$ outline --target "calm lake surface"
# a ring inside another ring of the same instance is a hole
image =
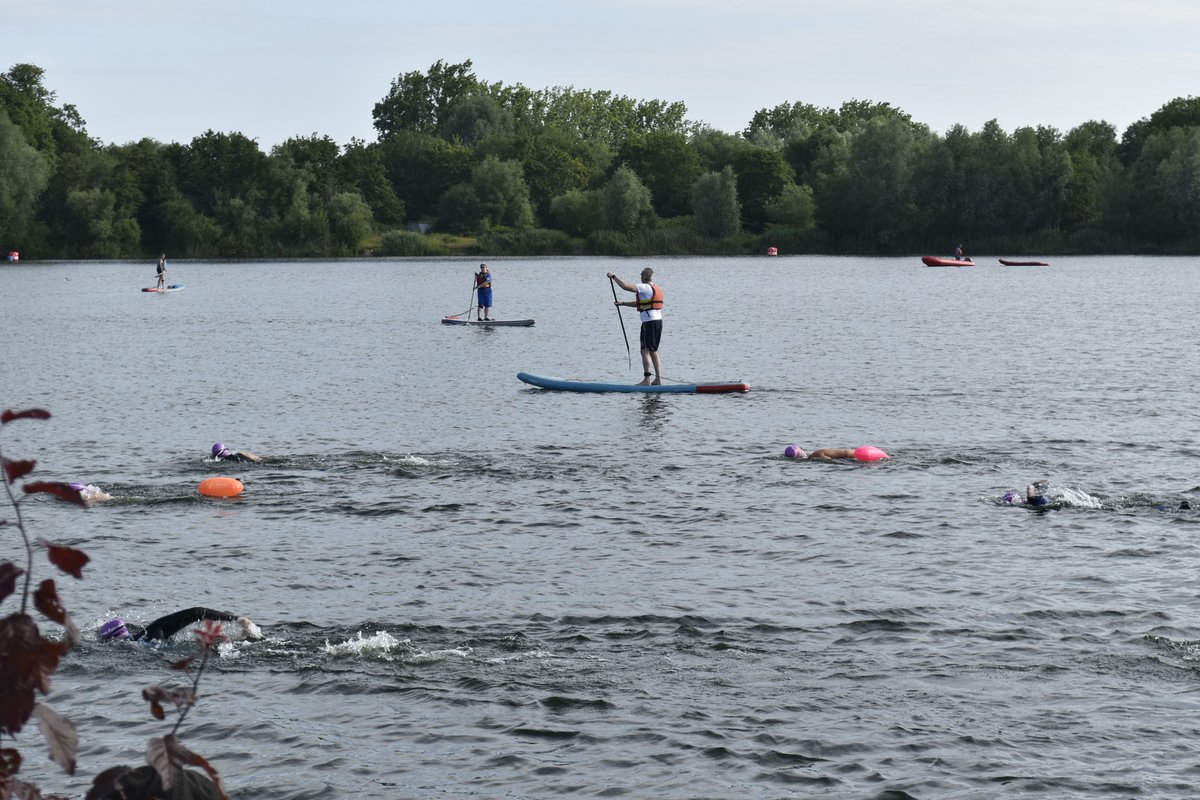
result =
[[[1056,258],[1044,267],[925,268],[916,259],[782,257],[724,259],[491,259],[498,318],[536,318],[535,327],[483,330],[441,326],[439,318],[467,310],[477,259],[230,263],[171,261],[167,280],[185,291],[153,295],[154,261],[0,265],[0,407],[47,407],[54,419],[5,426],[4,455],[39,460],[35,478],[96,483],[115,498],[83,511],[39,495],[24,505],[30,532],[82,548],[92,557],[83,581],[53,575],[85,637],[56,675],[48,703],[80,725],[79,774],[69,779],[49,763],[35,728],[21,734],[25,778],[80,797],[96,773],[114,764],[140,765],[146,740],[169,732],[139,697],[143,686],[180,680],[166,665],[192,651],[189,635],[163,649],[98,641],[97,625],[116,613],[138,622],[196,604],[252,616],[268,638],[225,645],[180,736],[219,769],[233,798],[1097,798],[1182,798],[1200,794],[1200,546],[1199,508],[1200,258]],[[677,381],[743,380],[752,387],[744,396],[579,395],[545,392],[516,381],[516,372],[608,381],[639,380],[636,315],[622,311],[634,351],[631,370],[606,271],[631,281],[648,262],[666,291],[663,372]],[[879,446],[890,462],[821,464],[783,459],[787,446]],[[1059,504],[1044,511],[1002,504],[1003,492],[1046,479]],[[244,479],[245,495],[232,501],[199,497],[197,483],[216,474]],[[263,464],[216,464],[206,457],[215,440],[265,456]],[[13,530],[5,529],[0,559],[24,558]],[[52,577],[40,556],[34,577]]]

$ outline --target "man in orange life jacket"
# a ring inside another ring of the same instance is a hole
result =
[[[641,355],[645,378],[637,385],[658,385],[662,383],[661,366],[658,352],[662,331],[663,292],[661,287],[650,282],[654,271],[648,267],[642,270],[640,283],[628,284],[611,272],[606,275],[623,289],[636,294],[637,299],[632,301],[616,301],[616,306],[626,306],[638,309],[641,321],[640,338]]]

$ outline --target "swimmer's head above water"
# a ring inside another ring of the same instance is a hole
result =
[[[213,444],[211,451],[214,458],[221,459],[228,458],[231,454],[231,452],[221,441]]]
[[[123,640],[131,639],[132,635],[123,619],[118,617],[107,621],[100,627],[100,636],[102,640],[116,639]]]

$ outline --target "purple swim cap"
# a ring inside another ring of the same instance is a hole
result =
[[[800,446],[792,444],[794,445],[789,445],[785,448],[784,453],[785,457],[795,459],[803,459],[808,457],[806,453]]]
[[[212,446],[212,455],[217,458],[223,458],[231,454],[228,449],[222,443],[218,442]]]
[[[82,491],[86,489],[87,485],[81,482],[72,482],[67,485],[76,491]]]
[[[101,639],[106,640],[114,638],[125,640],[131,638],[131,636],[124,620],[118,617],[105,622],[101,627],[100,632]]]
[[[1019,502],[1020,496],[1018,492],[1014,490],[1009,490],[1002,496],[1002,502],[1009,504]]]

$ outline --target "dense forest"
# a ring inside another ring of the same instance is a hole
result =
[[[1200,98],[1176,98],[1120,135],[1110,123],[1090,120],[1064,134],[1052,127],[1021,127],[1008,134],[993,120],[974,133],[958,124],[942,135],[887,103],[852,100],[835,109],[788,102],[756,112],[743,131],[728,134],[688,119],[685,104],[562,87],[538,90],[477,79],[469,61],[400,74],[372,110],[377,139],[339,145],[326,135],[296,136],[266,152],[244,134],[207,131],[185,144],[152,140],[107,145],[89,136],[84,119],[72,104],[58,106],[41,67],[19,63],[0,77],[0,252],[19,250],[24,258],[231,257],[482,254],[741,254],[776,246],[783,253],[897,254],[947,251],[960,240],[970,252],[1103,253],[1200,253]]]

